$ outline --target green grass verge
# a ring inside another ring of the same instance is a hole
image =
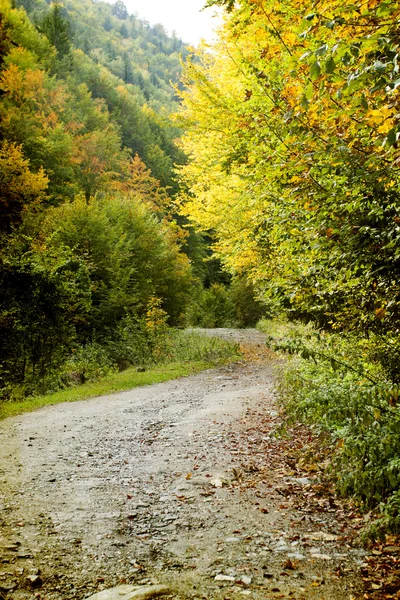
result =
[[[197,361],[185,363],[172,363],[148,367],[145,372],[140,373],[134,368],[128,369],[122,372],[111,375],[101,380],[62,390],[54,393],[41,396],[37,396],[20,401],[5,402],[0,405],[0,419],[36,410],[45,406],[66,402],[73,402],[131,389],[141,386],[145,386],[163,382],[185,376],[191,375],[213,367],[230,362],[238,357],[232,356],[215,362]]]

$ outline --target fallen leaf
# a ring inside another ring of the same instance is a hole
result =
[[[285,563],[283,567],[285,569],[292,570],[296,570],[297,566],[295,562],[294,562],[289,558]]]

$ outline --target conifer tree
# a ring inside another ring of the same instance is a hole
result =
[[[63,15],[62,4],[55,3],[51,5],[49,12],[45,16],[41,24],[40,29],[46,36],[56,49],[60,57],[63,57],[69,54],[71,49],[70,34],[70,26],[68,20]]]

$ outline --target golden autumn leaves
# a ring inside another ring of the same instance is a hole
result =
[[[190,193],[182,197],[182,211],[202,228],[216,232],[216,250],[232,273],[245,271],[262,292],[277,298],[294,313],[315,316],[322,323],[337,321],[348,326],[377,327],[399,319],[399,289],[392,282],[400,258],[389,249],[396,247],[399,235],[396,223],[399,207],[395,199],[400,182],[397,167],[398,155],[399,74],[396,24],[400,17],[400,9],[397,2],[359,1],[349,5],[341,0],[330,2],[242,0],[227,16],[219,40],[210,52],[202,54],[203,67],[191,62],[187,67],[181,119],[188,129],[182,144],[193,161],[181,169],[182,179]]]

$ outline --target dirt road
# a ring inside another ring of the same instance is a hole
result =
[[[287,465],[287,440],[274,436],[281,421],[274,396],[273,360],[263,349],[263,335],[253,329],[242,332],[223,330],[217,333],[250,344],[253,359],[179,380],[76,403],[53,406],[0,423],[0,476],[1,532],[0,597],[9,600],[65,600],[86,598],[96,591],[122,583],[169,583],[175,590],[174,598],[278,598],[347,600],[359,597],[359,571],[366,553],[352,544],[339,504],[319,497],[314,491],[314,475],[305,475]],[[314,505],[307,504],[306,498],[314,498]]]

